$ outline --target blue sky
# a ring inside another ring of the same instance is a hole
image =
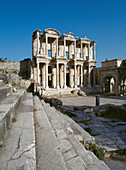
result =
[[[30,0],[0,0],[0,57],[7,57],[8,60],[17,61],[22,60],[25,58],[32,58],[32,32],[37,29],[41,29],[42,31],[47,28],[54,28],[58,30],[61,34],[71,32],[76,36],[80,37],[87,36],[89,39],[98,41],[96,47],[97,62],[97,66],[100,66],[101,61],[104,61],[106,58],[111,59],[119,58],[120,59],[126,59],[126,0],[65,0],[61,1],[57,0],[43,0],[38,0],[34,1]]]

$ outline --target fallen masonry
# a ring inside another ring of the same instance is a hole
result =
[[[101,117],[96,116],[95,114],[101,115],[109,108],[114,108],[114,109],[118,111],[122,111],[124,115],[123,118],[125,119],[126,105],[118,106],[110,104],[107,104],[105,105],[93,107],[91,106],[75,106],[71,107],[62,105],[56,106],[59,110],[68,115],[79,125],[89,133],[91,134],[94,139],[95,143],[104,149],[105,149],[105,156],[109,156],[116,152],[125,150],[126,148],[126,121],[116,119],[113,118],[113,119]]]
[[[3,132],[1,139],[2,139],[0,147],[0,170],[21,169],[28,169],[32,170],[39,169],[45,169],[49,170],[54,169],[58,170],[67,169],[77,170],[88,169],[106,170],[109,169],[105,163],[97,158],[93,153],[85,149],[84,145],[82,145],[79,141],[82,136],[86,140],[93,141],[92,137],[71,119],[67,116],[64,115],[53,107],[41,100],[36,96],[33,97],[31,93],[28,93],[24,90],[20,90],[11,93],[5,97],[5,99],[1,100],[0,107],[1,111],[0,114],[7,118],[0,121],[0,132]],[[8,131],[6,128],[6,123],[9,117]],[[22,96],[18,101],[18,96],[21,92]]]

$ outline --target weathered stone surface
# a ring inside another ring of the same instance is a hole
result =
[[[0,101],[4,99],[11,94],[12,90],[12,88],[10,87],[3,86],[5,87],[0,87]]]
[[[2,80],[0,80],[0,87],[3,87],[4,85],[4,81]]]
[[[68,169],[75,169],[82,168],[86,169],[90,168],[90,166],[94,168],[99,170],[104,169],[104,170],[109,169],[105,164],[104,162],[98,160],[98,158],[92,153],[86,150],[84,147],[78,140],[75,136],[75,132],[76,133],[72,126],[73,122],[69,117],[69,119],[65,119],[66,116],[61,113],[54,108],[49,107],[49,105],[47,108],[47,104],[46,104],[42,101],[43,106],[47,115],[48,115],[48,119],[49,119],[54,130],[56,136],[59,142],[61,149],[63,155],[65,160],[67,160],[66,162]],[[62,132],[60,138],[61,136],[61,139],[58,137],[60,133],[59,134],[57,133],[59,130],[59,133],[61,128],[65,133],[66,135]],[[69,126],[72,128],[74,133],[69,133],[67,129]],[[81,134],[82,131],[84,131],[82,128],[80,133],[80,127],[76,129],[76,132],[78,129],[78,134]],[[77,168],[76,165],[80,166]],[[57,126],[53,125],[56,124],[57,124]],[[72,154],[74,155],[76,156],[72,156]],[[75,121],[74,123],[76,124]]]
[[[13,117],[14,116],[17,109],[21,102],[22,98],[23,98],[26,91],[21,89],[22,90],[17,91],[19,92],[13,93],[6,98],[1,101],[0,104],[0,142],[2,142],[2,137],[3,139],[4,135],[8,129]]]
[[[36,133],[37,151],[37,169],[41,169],[41,168],[50,170],[54,169],[59,170],[66,170],[67,168],[64,160],[62,155],[60,151],[60,147],[53,130],[52,129],[49,121],[51,120],[49,119],[48,119],[44,110],[38,98],[39,97],[34,97],[34,98],[35,118],[37,122],[36,129]],[[62,135],[61,134],[60,131],[58,134]]]
[[[7,137],[4,143],[3,144],[3,151],[0,151],[0,169],[8,169],[8,170],[12,169],[16,170],[17,169],[29,169],[34,170],[36,169],[36,165],[35,142],[34,121],[33,114],[33,110],[28,112],[25,111],[26,107],[29,108],[30,105],[32,109],[33,108],[32,99],[32,94],[27,94],[18,110],[16,112],[16,122],[12,124],[12,126],[8,133]]]

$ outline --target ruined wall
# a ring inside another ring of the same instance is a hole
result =
[[[23,78],[25,79],[29,79],[31,77],[31,73],[32,63],[30,59],[24,59],[24,60],[17,62],[9,62],[11,61],[4,62],[0,62],[0,74],[17,74]]]

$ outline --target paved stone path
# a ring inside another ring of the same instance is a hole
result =
[[[78,97],[69,97],[59,98],[63,103],[63,105],[72,106],[83,106],[85,105],[90,106],[95,106],[96,100],[95,101],[95,96],[82,96],[84,97],[80,96],[76,96]],[[101,97],[100,103],[102,104],[100,105],[107,104],[114,104],[119,105],[126,104],[126,97],[119,97],[115,96],[112,96],[108,97]]]
[[[21,104],[16,112],[16,122],[12,124],[11,128],[8,132],[7,137],[4,142],[0,151],[0,170],[13,170],[26,169],[35,170],[36,168],[35,146],[35,137],[34,128],[33,109],[33,105],[32,94],[30,93],[28,93]]]

